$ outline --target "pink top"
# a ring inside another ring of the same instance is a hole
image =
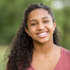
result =
[[[61,48],[61,55],[59,60],[57,64],[53,70],[70,70],[70,51],[62,47]],[[35,70],[32,66],[31,64],[31,67],[26,70]]]

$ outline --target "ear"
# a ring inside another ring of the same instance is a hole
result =
[[[55,21],[53,24],[53,29],[55,32],[56,25]]]
[[[30,36],[29,30],[26,28],[24,28],[26,33]]]

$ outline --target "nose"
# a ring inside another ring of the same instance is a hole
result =
[[[37,29],[39,30],[37,31],[41,31],[44,30],[44,26],[42,22],[41,21],[38,25]]]

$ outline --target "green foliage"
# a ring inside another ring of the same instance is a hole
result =
[[[21,22],[22,22],[23,14],[23,12],[26,7],[27,6],[32,3],[39,3],[42,1],[40,0],[34,0],[36,1],[32,0],[27,0],[29,1],[25,0],[0,0],[0,44],[9,44],[18,30],[19,27]]]
[[[0,46],[0,70],[5,70],[5,68],[4,64],[5,64],[3,60],[4,58],[5,53],[8,46]]]

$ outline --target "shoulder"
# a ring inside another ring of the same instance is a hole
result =
[[[62,52],[62,54],[66,56],[70,57],[70,51],[62,47],[61,46]]]
[[[61,63],[66,70],[70,70],[70,51],[62,47],[61,48],[61,55],[62,55],[61,59]]]
[[[62,61],[68,64],[70,64],[70,51],[62,47],[61,48],[61,49]]]

